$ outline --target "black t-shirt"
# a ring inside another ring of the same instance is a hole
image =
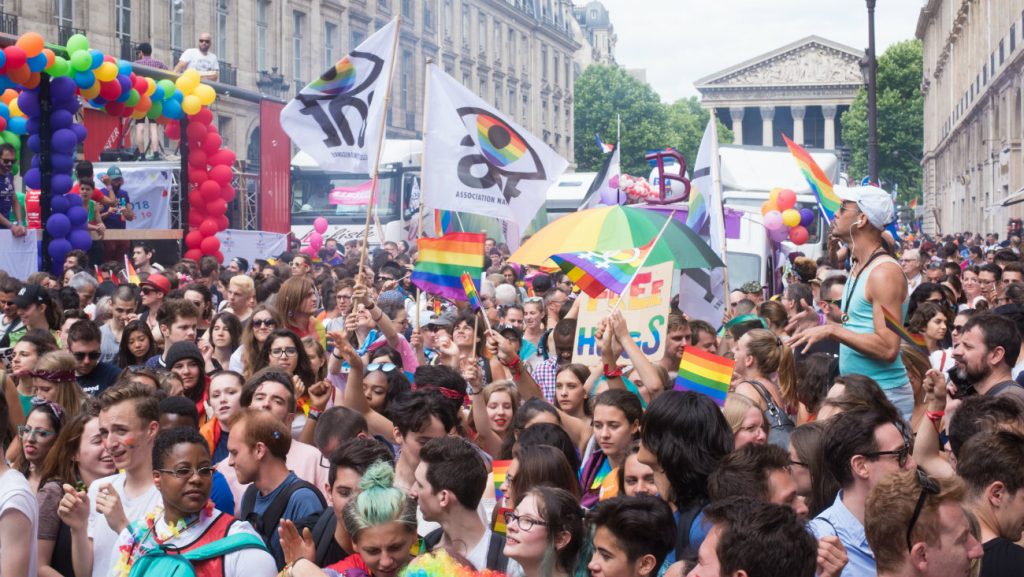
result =
[[[991,540],[983,544],[984,553],[981,564],[981,569],[979,577],[1016,577],[1020,575],[1024,566],[1024,549],[1008,539],[1000,537]]]
[[[98,397],[103,391],[111,386],[116,382],[122,371],[119,367],[110,363],[100,362],[92,372],[87,375],[80,375],[77,379],[79,384],[84,392],[93,397]]]

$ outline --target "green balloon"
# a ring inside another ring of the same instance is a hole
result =
[[[16,149],[20,149],[21,145],[21,140],[18,135],[8,130],[6,130],[0,133],[0,138],[6,143],[12,145]]]
[[[89,48],[89,41],[83,34],[74,34],[68,40],[66,46],[68,53],[73,55],[78,52],[83,51],[88,52]]]
[[[60,56],[54,56],[54,63],[45,70],[52,77],[62,77],[70,75],[71,68],[70,64],[67,60]]]
[[[155,120],[159,119],[162,115],[163,102],[153,102],[150,108],[147,112],[146,116],[150,119]]]
[[[133,88],[130,92],[128,98],[125,103],[125,105],[130,107],[135,105],[139,102],[140,96],[137,90]]]
[[[166,79],[164,79],[157,82],[157,85],[163,89],[165,100],[171,97],[174,93],[175,89],[175,85],[173,81]]]
[[[92,65],[92,59],[91,54],[87,51],[83,50],[75,52],[71,55],[70,63],[72,68],[77,71],[86,71],[90,69]]]

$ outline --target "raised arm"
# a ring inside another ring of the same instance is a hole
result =
[[[922,384],[926,391],[925,402],[926,412],[924,418],[920,419],[916,432],[913,453],[914,459],[920,468],[930,475],[937,477],[951,477],[956,474],[949,462],[942,455],[939,434],[944,421],[949,422],[944,417],[946,405],[946,385],[944,375],[934,369],[929,369]]]
[[[395,328],[390,318],[381,311],[374,301],[370,298],[369,291],[366,286],[362,275],[358,275],[356,284],[353,290],[353,302],[357,304],[362,304],[369,313],[377,327],[385,337],[389,346],[397,350],[401,348],[400,337]]]
[[[642,383],[638,388],[645,401],[649,404],[653,399],[652,391],[649,387],[656,382],[661,390],[660,376],[655,364],[651,362],[636,343],[630,334],[625,319],[619,310],[610,316],[609,321],[613,332],[619,345],[627,355]]]
[[[363,362],[346,338],[336,340],[335,351],[340,351],[341,356],[349,363],[350,369],[343,399],[341,404],[362,414],[367,421],[369,432],[374,435],[379,435],[394,443],[394,426],[391,421],[370,407],[366,399],[363,387]]]

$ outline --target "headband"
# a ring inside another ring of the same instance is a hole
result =
[[[32,371],[28,373],[29,376],[43,379],[47,381],[58,383],[64,383],[77,382],[76,374],[74,370],[64,369],[65,370],[45,371]]]

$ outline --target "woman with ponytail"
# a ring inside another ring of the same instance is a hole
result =
[[[795,414],[797,406],[795,364],[792,351],[774,332],[764,329],[753,329],[742,336],[733,348],[735,363],[734,382],[730,392],[743,395],[756,402],[763,412],[770,428],[768,442],[788,449],[788,435],[795,425],[790,415]]]

